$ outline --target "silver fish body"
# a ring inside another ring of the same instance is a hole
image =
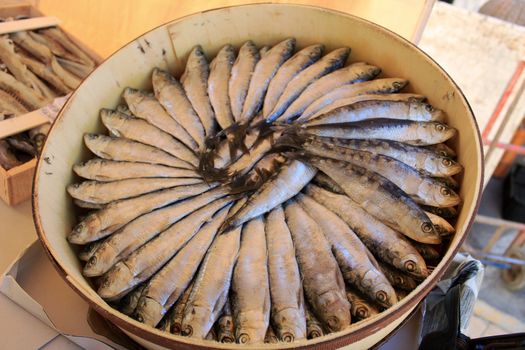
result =
[[[316,170],[312,167],[298,160],[292,160],[289,165],[284,165],[276,175],[265,182],[247,201],[238,211],[232,213],[227,220],[224,227],[235,227],[269,211],[291,198],[295,195],[315,176]]]
[[[270,310],[270,293],[268,275],[268,261],[266,241],[263,218],[259,217],[248,221],[243,227],[238,258],[232,275],[231,292],[231,303],[235,327],[235,335],[238,343],[244,344],[264,342],[265,335],[269,324]]]
[[[83,272],[84,276],[99,276],[105,273],[114,265],[118,262],[128,257],[130,254],[165,230],[171,225],[177,222],[191,213],[214,201],[226,196],[227,192],[223,189],[218,188],[175,203],[142,215],[133,220],[111,235],[97,250],[89,260],[84,267]]]
[[[442,111],[434,108],[429,104],[420,101],[419,95],[405,94],[389,94],[381,95],[377,94],[367,95],[361,95],[344,100],[338,101],[335,108],[329,106],[313,115],[306,124],[313,125],[334,124],[360,121],[373,119],[384,118],[400,120],[407,120],[428,122],[433,121],[442,121],[444,116]]]
[[[437,122],[425,122],[404,120],[386,119],[374,119],[365,121],[340,124],[312,125],[305,125],[301,127],[305,132],[319,136],[332,137],[344,139],[381,139],[402,142],[417,146],[425,146],[432,145],[444,142],[452,138],[457,134],[457,130],[445,124]]]
[[[204,338],[212,327],[219,315],[226,302],[231,283],[233,269],[237,258],[240,245],[240,236],[242,227],[238,227],[225,234],[218,236],[208,251],[202,263],[195,281],[194,288],[190,296],[184,315],[182,324],[183,334],[191,337]]]
[[[303,111],[297,121],[304,121],[309,119],[318,112],[338,101],[365,94],[381,94],[386,93],[391,94],[396,93],[403,89],[408,83],[408,81],[400,78],[381,78],[357,83],[344,85],[333,90],[325,94],[314,101]]]
[[[324,50],[324,45],[320,44],[316,44],[307,47],[299,51],[289,59],[283,63],[270,82],[266,93],[263,105],[263,115],[265,119],[269,116],[283,93],[288,83],[299,73],[319,60]]]
[[[209,69],[207,60],[201,46],[198,45],[193,48],[188,57],[186,64],[185,70],[180,79],[187,96],[200,119],[205,131],[206,136],[210,136],[214,135],[216,127],[215,117],[208,94],[208,85]]]
[[[334,71],[320,78],[309,85],[299,96],[295,101],[294,100],[279,119],[282,121],[289,121],[298,116],[300,116],[305,109],[315,101],[338,87],[372,79],[381,72],[380,68],[371,65],[359,63],[355,63],[345,67]]]
[[[152,78],[153,90],[157,99],[164,108],[168,114],[187,130],[188,133],[201,149],[204,147],[205,133],[204,127],[199,118],[179,81],[165,71],[155,68],[152,74]]]
[[[345,63],[350,53],[350,48],[341,48],[333,51],[324,56],[319,60],[299,73],[289,81],[281,96],[279,98],[275,106],[266,119],[267,123],[271,123],[279,118],[281,118],[283,113],[290,105],[308,86],[321,77],[329,73],[342,67]]]
[[[137,284],[142,282],[153,275],[183,247],[213,215],[217,211],[227,204],[229,200],[220,200],[211,203],[195,211],[173,225],[133,253],[124,260],[116,264],[104,275],[102,284],[96,292],[104,299],[108,300],[117,299]]]
[[[351,199],[372,215],[389,226],[409,237],[420,242],[436,244],[441,242],[441,238],[437,233],[428,217],[411,198],[390,181],[379,175],[363,168],[349,163],[310,156],[307,161],[313,165],[333,179],[345,192]]]
[[[231,106],[231,110],[235,121],[241,121],[242,110],[245,102],[253,72],[260,57],[259,53],[255,44],[251,41],[247,41],[241,46],[236,60],[232,68],[229,83],[229,87],[228,89]]]
[[[147,178],[200,178],[200,176],[195,170],[191,169],[174,168],[169,166],[137,162],[112,161],[110,160],[95,158],[83,163],[75,164],[72,169],[77,175],[86,179],[94,180],[104,182],[128,179]]]
[[[345,295],[345,287],[344,280],[336,260],[332,254],[330,246],[321,229],[313,219],[296,202],[288,201],[285,207],[286,220],[292,236],[296,252],[297,261],[300,268],[305,296],[312,307],[315,314],[327,329],[333,332],[344,329],[350,324],[351,316],[349,311],[350,307]]]
[[[192,279],[198,268],[201,261],[212,242],[229,209],[228,205],[214,215],[214,216],[208,223],[204,224],[191,240],[157,273],[150,280],[141,296],[135,313],[138,320],[147,324],[154,326],[160,321],[163,316],[189,286]]]
[[[198,178],[145,178],[143,179],[129,179],[110,182],[85,181],[80,183],[76,183],[68,186],[67,191],[73,198],[81,200],[85,202],[97,204],[107,204],[114,201],[129,198],[164,189],[184,185],[190,185],[204,182]]]
[[[232,45],[228,44],[220,49],[217,55],[210,64],[210,72],[208,80],[208,93],[211,104],[215,112],[215,116],[219,125],[223,129],[225,129],[231,125],[234,121],[230,103],[229,90],[228,88],[232,69],[235,59],[235,51]]]
[[[90,214],[73,228],[72,232],[67,237],[70,243],[79,244],[84,244],[107,236],[114,232],[132,220],[141,215],[149,212],[153,210],[189,197],[197,195],[211,188],[206,184],[197,184],[195,185],[180,186],[151,193],[136,197],[115,202],[103,209]]]
[[[194,152],[181,142],[167,133],[161,130],[144,120],[137,118],[130,117],[125,114],[107,109],[103,109],[99,112],[103,123],[114,136],[125,138],[155,147],[196,167],[198,166],[198,159]]]
[[[361,291],[375,302],[384,307],[389,307],[393,305],[397,302],[397,297],[393,288],[381,271],[374,266],[366,253],[366,248],[356,235],[341,218],[311,198],[305,195],[300,194],[295,197],[298,202],[319,225],[332,248],[333,253],[338,263],[346,283],[355,287]]]
[[[253,118],[263,105],[265,95],[271,80],[275,75],[279,68],[285,61],[289,59],[292,54],[295,47],[296,40],[293,38],[288,38],[272,47],[258,62],[254,69],[243,107],[241,117],[241,121],[248,121]]]
[[[455,175],[461,172],[463,168],[460,164],[448,157],[445,157],[424,147],[419,147],[399,142],[386,140],[376,140],[372,139],[366,140],[351,140],[331,138],[323,138],[322,142],[331,143],[338,146],[365,151],[375,154],[381,154],[398,160],[419,171],[427,174],[431,176],[450,176]]]
[[[364,244],[377,256],[399,269],[413,276],[424,278],[429,274],[424,260],[415,248],[399,233],[393,230],[369,214],[356,203],[346,196],[333,193],[316,186],[310,185],[306,188],[306,193],[323,205],[340,216],[359,237]]]
[[[98,156],[105,159],[118,161],[141,162],[163,165],[186,169],[194,169],[194,166],[185,161],[175,157],[160,149],[138,142],[122,138],[114,138],[99,134],[84,134],[84,142],[88,149]]]
[[[267,215],[265,228],[268,252],[268,266],[271,297],[271,317],[275,332],[280,340],[286,342],[292,342],[296,340],[306,338],[306,329],[303,288],[299,269],[295,255],[295,251],[290,231],[286,223],[283,209],[279,205]]]
[[[134,116],[143,119],[176,138],[187,146],[190,150],[197,151],[199,147],[196,141],[191,137],[189,133],[180,123],[167,113],[161,104],[156,98],[136,89],[126,88],[123,93],[123,97]]]

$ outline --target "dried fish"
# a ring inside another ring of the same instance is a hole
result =
[[[265,182],[255,193],[251,195],[247,201],[238,211],[232,212],[224,224],[222,230],[240,225],[250,220],[271,210],[294,196],[315,176],[316,170],[312,167],[300,161],[294,160],[288,164],[283,166],[280,171],[276,175]]]
[[[227,298],[221,314],[217,322],[217,340],[222,343],[235,343],[235,337],[234,332],[235,332],[232,313],[231,307],[230,303],[229,298]]]
[[[296,41],[294,38],[288,38],[272,47],[257,63],[253,71],[246,97],[244,103],[240,120],[244,122],[251,120],[261,108],[263,104],[265,95],[271,80],[285,61],[289,59],[295,47]]]
[[[312,339],[323,336],[324,332],[321,324],[319,321],[312,312],[310,306],[306,304],[305,307],[305,315],[307,334],[307,339]]]
[[[309,156],[307,161],[329,176],[345,191],[346,195],[372,215],[392,228],[417,241],[436,244],[441,242],[441,238],[435,230],[430,220],[414,201],[396,186],[385,178],[360,167],[348,163],[321,158]]]
[[[229,98],[231,105],[231,110],[235,121],[240,121],[243,107],[248,92],[250,81],[256,65],[260,58],[259,53],[255,45],[252,41],[247,41],[241,46],[236,60],[233,65],[229,82]]]
[[[313,311],[326,328],[332,331],[340,331],[350,324],[350,306],[346,298],[344,280],[335,258],[332,254],[330,246],[317,223],[302,209],[300,205],[292,201],[288,201],[285,207],[285,215],[294,243],[298,264],[300,268],[305,296],[312,307]]]
[[[270,309],[270,294],[268,274],[268,261],[266,241],[263,218],[259,217],[248,221],[243,227],[238,258],[233,272],[231,286],[231,300],[235,329],[235,336],[238,343],[245,344],[259,343],[264,342],[266,332],[269,325]]]
[[[334,71],[320,78],[309,85],[299,96],[295,101],[290,104],[290,105],[279,119],[280,121],[288,122],[294,118],[302,114],[305,109],[315,101],[333,90],[341,86],[364,81],[372,79],[381,72],[380,68],[371,65],[360,63],[355,63],[345,67]]]
[[[376,306],[371,303],[362,296],[357,292],[348,288],[347,287],[346,292],[347,299],[350,302],[351,308],[350,310],[353,320],[358,321],[369,318],[376,315],[380,312]],[[397,302],[397,295],[396,300]]]
[[[210,64],[210,72],[208,80],[208,93],[211,104],[215,112],[215,116],[219,125],[223,130],[233,124],[234,120],[231,108],[229,93],[229,83],[233,66],[235,59],[235,50],[232,45],[228,44],[220,49],[217,55]]]
[[[99,157],[110,160],[134,162],[144,162],[175,167],[185,169],[195,169],[190,163],[175,157],[160,149],[138,142],[122,138],[114,138],[99,134],[84,134],[84,141],[89,150]]]
[[[425,122],[404,120],[386,119],[374,119],[359,122],[355,122],[340,124],[316,125],[306,125],[302,127],[305,132],[319,136],[332,137],[344,139],[382,139],[407,143],[412,145],[421,146],[437,144],[447,141],[456,135],[457,130],[445,124],[437,122]]]
[[[279,98],[275,106],[266,119],[267,123],[271,123],[281,117],[283,113],[290,105],[308,86],[321,77],[342,67],[345,63],[350,53],[350,48],[339,48],[325,55],[321,59],[305,69],[292,78],[286,86],[282,94]]]
[[[424,122],[437,121],[443,120],[444,116],[443,112],[434,108],[430,105],[420,101],[421,97],[410,94],[371,94],[369,95],[361,95],[344,100],[337,101],[335,108],[328,106],[324,109],[311,116],[307,122],[308,125],[315,125],[336,124],[383,118],[388,119],[420,121]]]
[[[24,84],[18,81],[11,75],[5,72],[0,70],[0,88],[8,92],[24,105],[27,109],[31,110],[35,110],[40,108],[46,105],[48,101],[42,97],[35,90],[30,88]]]
[[[95,67],[95,62],[80,48],[72,41],[68,38],[66,34],[57,27],[52,27],[50,28],[42,29],[41,32],[44,36],[48,37],[56,41],[74,55],[83,61],[87,65],[91,67]]]
[[[279,339],[284,342],[292,342],[296,340],[306,338],[306,328],[303,289],[300,272],[295,255],[295,250],[289,229],[286,223],[284,213],[281,206],[277,206],[267,215],[265,228],[268,251],[268,265],[271,299],[271,318],[274,329]]]
[[[74,198],[90,203],[99,204],[107,204],[114,201],[129,198],[164,189],[185,185],[190,185],[203,183],[203,179],[193,178],[145,178],[143,179],[128,179],[109,182],[86,181],[69,185],[67,188],[68,193]]]
[[[54,89],[61,94],[66,94],[72,91],[72,89],[66,85],[54,71],[48,66],[32,58],[27,55],[20,55],[20,59],[22,63],[26,65],[33,73],[53,86]]]
[[[200,178],[200,175],[194,170],[178,168],[174,168],[169,166],[137,162],[112,161],[103,159],[96,158],[73,166],[73,171],[79,176],[87,179],[105,182],[110,181],[114,181],[127,179],[146,178]]]
[[[133,252],[144,244],[152,239],[172,225],[193,212],[214,201],[223,197],[227,194],[224,189],[218,188],[162,208],[145,214],[128,223],[109,237],[94,254],[84,267],[83,274],[87,276],[99,276],[106,272],[116,263],[126,258]]]
[[[183,292],[189,285],[198,268],[201,261],[212,242],[219,227],[225,218],[229,209],[228,205],[217,213],[208,223],[204,224],[190,241],[178,252],[174,256],[162,269],[151,278],[140,298],[135,314],[135,318],[141,322],[154,326],[158,323],[166,312],[179,298]]]
[[[205,131],[206,136],[213,136],[215,132],[216,126],[215,116],[210,101],[208,94],[208,85],[209,69],[207,61],[201,46],[198,45],[193,48],[188,57],[185,70],[180,79],[188,98],[200,119]]]
[[[147,213],[153,210],[189,197],[197,195],[210,189],[210,185],[204,184],[197,184],[195,185],[179,186],[171,189],[167,189],[143,195],[138,197],[116,201],[104,209],[93,213],[89,215],[74,227],[72,231],[68,236],[69,242],[76,244],[84,244],[107,236],[114,232],[132,220],[143,214]]]
[[[359,237],[364,244],[378,257],[382,260],[394,266],[400,270],[413,276],[420,278],[425,278],[428,274],[427,268],[424,260],[415,248],[399,233],[393,230],[370,215],[361,207],[346,196],[332,193],[313,185],[308,185],[306,189],[306,193],[323,205],[340,216]]]
[[[266,94],[263,105],[263,115],[265,119],[270,115],[289,82],[301,72],[319,60],[324,50],[324,45],[320,44],[315,44],[302,49],[285,62],[283,63],[270,82]]]
[[[155,147],[196,167],[199,161],[195,153],[189,149],[184,144],[158,128],[141,119],[130,117],[125,114],[107,109],[102,109],[100,112],[101,120],[111,133],[117,137],[121,137]]]
[[[234,265],[236,261],[240,245],[240,236],[242,227],[238,227],[230,231],[217,237],[207,253],[202,263],[195,281],[194,287],[187,304],[184,314],[182,325],[183,334],[191,337],[204,338],[212,327],[224,306],[228,297],[232,275]]]
[[[375,154],[381,154],[398,160],[417,170],[428,174],[432,176],[451,176],[460,173],[463,168],[460,164],[449,158],[441,155],[423,147],[419,147],[399,142],[386,140],[372,140],[374,139],[364,140],[341,139],[331,138],[318,138],[325,143],[330,143],[342,147],[365,151]]]
[[[103,298],[109,300],[113,300],[119,298],[137,284],[152,276],[156,272],[180,250],[199,230],[213,215],[216,211],[221,209],[224,205],[228,204],[228,200],[220,200],[211,203],[197,210],[164,231],[156,237],[130,255],[124,260],[117,263],[104,275],[102,284],[96,292]],[[143,312],[140,316],[147,316]],[[154,320],[150,320],[152,325]]]
[[[198,151],[199,146],[184,127],[166,112],[160,102],[156,98],[138,90],[130,88],[126,88],[123,93],[123,97],[133,114],[137,117],[145,120],[176,138],[187,146],[191,150]]]
[[[298,122],[307,120],[315,114],[325,108],[337,101],[365,94],[382,94],[386,93],[391,94],[396,93],[403,89],[408,84],[408,80],[397,78],[383,78],[352,84],[344,85],[325,94],[314,101],[303,111],[297,120]]]
[[[346,283],[353,286],[362,292],[373,301],[384,307],[389,307],[396,303],[397,299],[394,290],[386,278],[380,270],[374,266],[366,253],[367,249],[356,235],[341,218],[311,198],[302,194],[298,194],[295,199],[317,223],[321,228],[326,238],[330,244],[333,253],[341,271]]]
[[[204,127],[199,118],[185,92],[181,84],[172,76],[168,72],[155,68],[152,74],[152,83],[155,96],[160,103],[169,115],[178,122],[181,126],[185,127],[188,133],[199,146],[201,150],[204,147],[205,133]]]
[[[329,142],[325,143],[323,138],[308,137],[302,140],[296,140],[297,144],[294,146],[299,148],[298,153],[340,160],[353,164],[378,174],[390,181],[412,198],[415,202],[426,205],[430,205],[440,207],[449,207],[458,205],[461,201],[460,197],[452,190],[433,178],[422,173],[400,161],[394,158],[361,150],[344,147]]]
[[[410,291],[414,290],[418,285],[416,281],[411,277],[403,273],[391,266],[385,263],[379,263],[381,269],[390,282],[395,288]]]

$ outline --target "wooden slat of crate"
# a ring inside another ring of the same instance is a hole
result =
[[[29,160],[30,161],[9,170],[6,170],[0,167],[0,195],[5,202],[10,205],[16,205],[30,198],[32,189],[32,184],[35,166],[36,166],[36,159]]]
[[[9,170],[5,170],[0,165],[0,198],[10,205],[16,205],[30,198],[32,189],[32,182],[37,159],[32,160]],[[39,115],[34,111],[12,120],[8,120],[0,121],[1,134],[5,136],[7,134],[11,135],[30,129],[35,126],[41,125],[46,121],[43,116]],[[0,17],[15,17],[20,15],[33,17],[44,16],[38,9],[34,7],[34,1],[8,0],[3,0],[0,4]],[[95,52],[80,41],[70,34],[64,31],[70,39],[90,56],[98,64],[102,62],[102,58]]]

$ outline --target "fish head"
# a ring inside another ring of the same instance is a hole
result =
[[[274,321],[274,329],[279,338],[280,339],[285,342],[292,342],[296,340],[306,338],[306,328],[305,317],[304,312],[300,312],[299,308],[287,308],[275,313],[272,317]]]
[[[456,135],[457,131],[457,130],[443,123],[437,122],[431,122],[429,125],[431,129],[429,132],[434,135],[438,138],[443,142],[452,138]]]
[[[70,234],[68,236],[68,242],[75,244],[83,244],[88,243],[91,233],[99,231],[101,226],[101,223],[98,215],[92,214],[89,215],[74,227]]]
[[[160,303],[155,300],[145,296],[142,296],[138,301],[136,310],[134,316],[138,321],[155,327],[159,322],[162,318],[166,311]],[[145,295],[145,291],[141,294]]]
[[[211,321],[211,312],[208,308],[200,306],[192,305],[187,305],[186,308],[182,323],[182,329],[181,333],[185,336],[204,339],[206,337],[213,324]]]
[[[406,87],[408,83],[408,80],[402,79],[392,78],[392,81],[390,82],[391,86],[391,90],[387,90],[387,93],[394,93],[399,91]]]
[[[397,301],[397,296],[392,286],[386,281],[377,281],[372,287],[372,292],[375,297],[374,300],[380,305],[386,308],[394,305]]]
[[[463,169],[462,165],[448,157],[439,157],[437,160],[437,169],[436,169],[439,173],[440,174],[447,176],[451,176],[460,173]]]
[[[444,184],[427,181],[420,186],[420,191],[425,192],[428,204],[438,207],[452,207],[457,205],[461,203],[461,199],[459,195],[449,187]]]
[[[350,305],[346,298],[346,294],[342,296],[340,292],[331,290],[320,295],[317,302],[316,314],[326,327],[332,332],[339,331],[347,327],[350,323],[351,316],[350,315]]]
[[[97,294],[104,299],[109,301],[116,300],[123,296],[134,287],[135,287],[136,283],[131,283],[128,281],[133,281],[134,277],[133,272],[129,269],[127,265],[122,262],[119,262],[112,267],[102,278],[100,286],[98,287]]]
[[[236,325],[235,335],[238,343],[243,344],[249,344],[260,343],[264,342],[265,337],[268,326],[268,320],[263,317],[257,317],[255,314],[254,317],[244,317],[240,316]]]
[[[402,257],[400,263],[400,267],[401,265],[403,271],[409,274],[418,278],[426,278],[429,273],[427,269],[426,264],[422,256],[418,254],[407,254]]]

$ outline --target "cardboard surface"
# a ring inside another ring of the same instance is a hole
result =
[[[47,257],[39,241],[35,241],[24,250],[3,275],[0,282],[0,338],[3,339],[2,348],[11,349],[79,349],[110,350],[139,349],[141,348],[90,309],[85,301],[72,290],[58,274]],[[419,309],[411,319],[391,338],[378,348],[382,350],[407,349],[416,349],[421,317]]]

